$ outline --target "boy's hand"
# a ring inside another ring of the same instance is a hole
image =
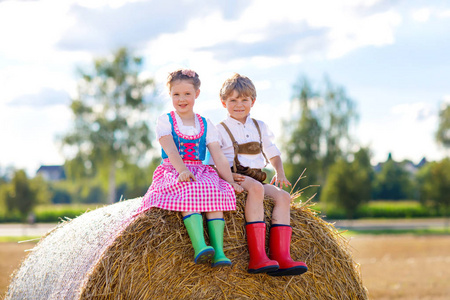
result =
[[[196,179],[194,175],[188,170],[184,170],[186,171],[181,172],[178,177],[178,181],[181,182],[189,182],[196,181]]]
[[[240,184],[241,181],[242,183],[245,179],[245,176],[241,174],[237,173],[232,173],[233,179],[236,183]]]
[[[240,193],[244,191],[244,189],[237,183],[231,183],[232,187],[234,188],[235,192],[239,194]]]
[[[274,184],[276,186],[280,188],[291,186],[291,183],[289,182],[284,174],[283,175],[275,174],[270,183],[270,184]]]

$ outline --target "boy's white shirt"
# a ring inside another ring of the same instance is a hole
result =
[[[260,142],[260,137],[258,131],[249,114],[244,124],[228,116],[228,118],[223,121],[229,128],[238,144],[242,144],[250,142]],[[263,121],[257,120],[260,128],[263,146],[263,150],[269,160],[270,159],[275,156],[279,156],[282,154],[274,143],[274,135]],[[219,136],[219,141],[221,145],[221,148],[231,167],[233,166],[234,154],[233,144],[229,135],[221,124],[217,124],[216,126]],[[255,155],[245,154],[238,154],[238,159],[242,166],[261,169],[265,167],[266,163],[264,156],[260,153]],[[209,164],[214,166],[214,160],[210,157]]]

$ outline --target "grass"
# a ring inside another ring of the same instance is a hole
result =
[[[39,205],[34,209],[34,213],[36,218],[36,222],[45,223],[49,223],[58,222],[62,220],[75,218],[84,213],[91,210],[104,206],[104,204],[48,204],[46,205]],[[8,213],[4,211],[0,211],[0,223],[15,222],[22,222],[20,215],[18,213],[12,214]]]
[[[0,236],[0,243],[8,243],[12,242],[17,243],[30,242],[37,243],[40,239],[42,237],[38,236]]]
[[[397,201],[386,201],[374,200],[360,206],[356,212],[355,218],[359,219],[368,218],[384,218],[388,219],[411,218],[418,218],[441,217],[441,214],[436,213],[436,211],[428,207],[423,206],[420,202],[411,200]],[[332,207],[319,202],[315,204],[314,209],[321,212],[321,215],[325,215],[328,219],[345,219],[346,217],[345,211],[342,209]]]
[[[418,236],[435,235],[450,235],[450,229],[440,228],[429,228],[425,229],[387,229],[365,230],[343,230],[339,232],[344,236],[367,235],[414,235]]]

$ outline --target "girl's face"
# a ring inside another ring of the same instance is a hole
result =
[[[199,96],[200,89],[196,90],[194,86],[190,81],[184,80],[179,80],[174,82],[173,81],[170,91],[170,96],[172,99],[172,103],[177,113],[181,116],[185,115],[185,116],[189,115],[193,113],[193,108],[195,103],[195,99]]]

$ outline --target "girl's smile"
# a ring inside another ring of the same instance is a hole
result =
[[[180,117],[185,116],[187,117],[193,114],[193,109],[196,99],[199,95],[201,89],[195,89],[194,85],[190,81],[186,80],[178,80],[173,83],[170,91],[170,95],[172,99],[173,106]]]

